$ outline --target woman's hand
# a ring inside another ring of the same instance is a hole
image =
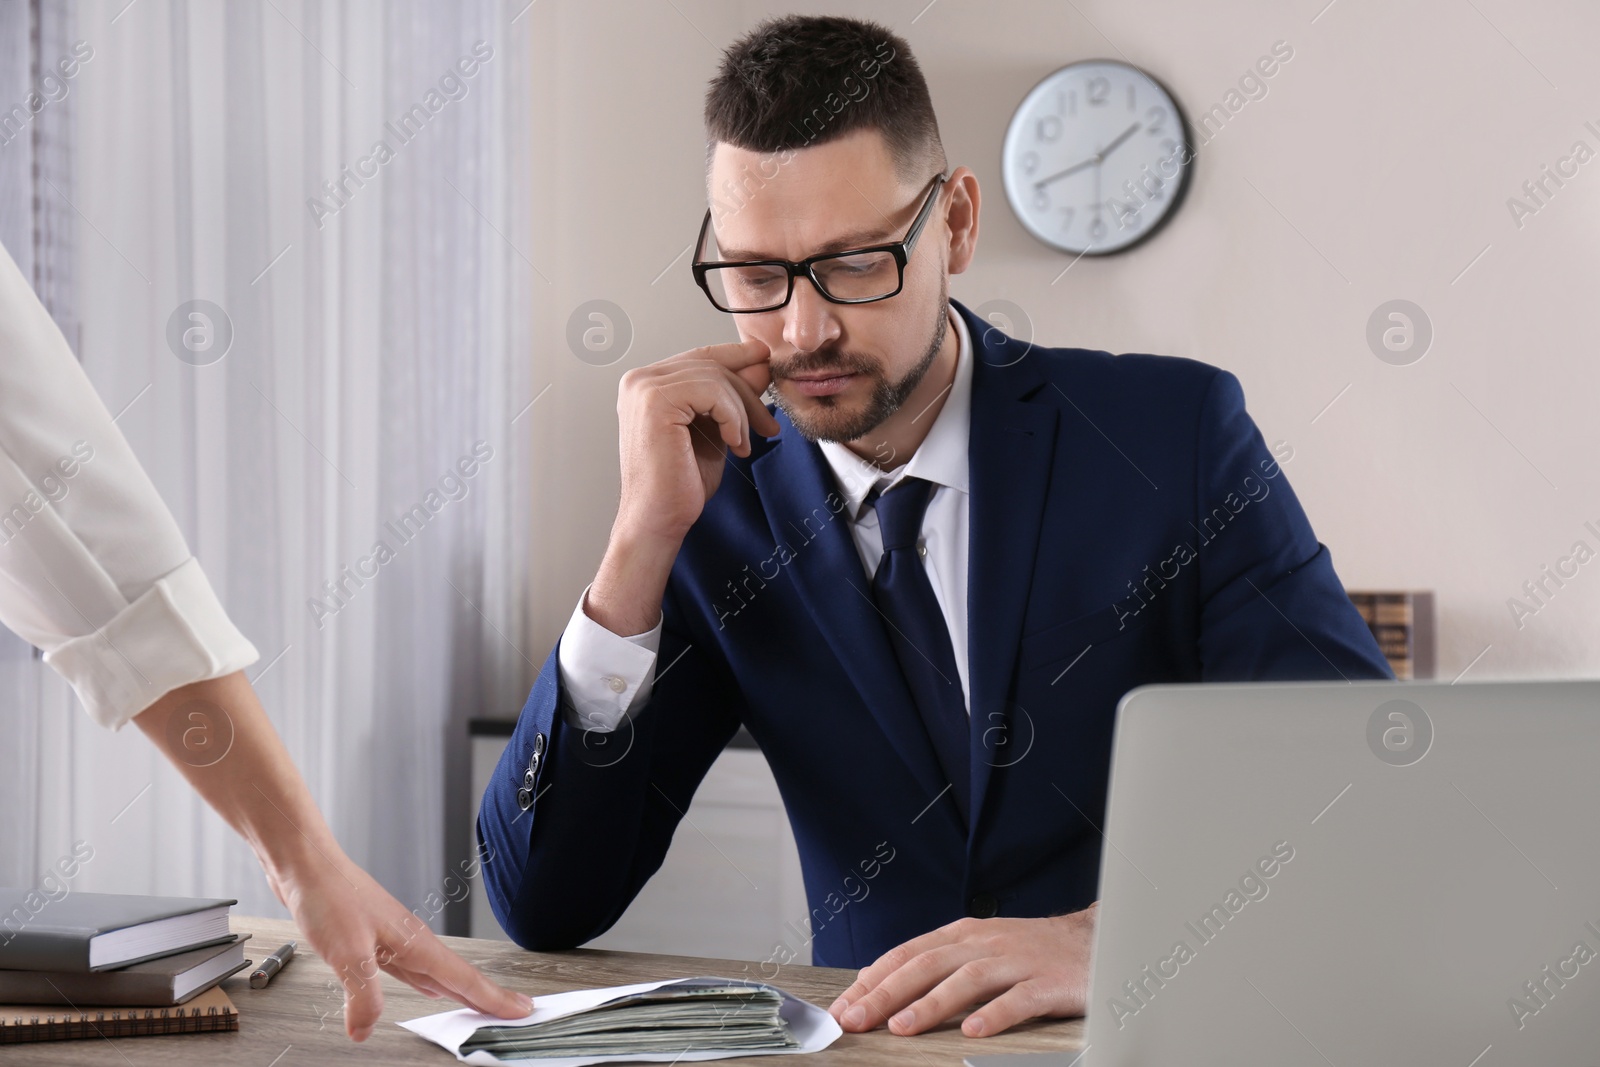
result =
[[[344,990],[344,1014],[347,1033],[357,1042],[367,1039],[379,1019],[384,1003],[377,971],[382,970],[431,997],[448,997],[480,1012],[504,1018],[521,1018],[533,1011],[530,997],[498,986],[448,947],[418,918],[340,851],[329,857],[315,856],[298,861],[297,869],[269,871],[269,882],[311,947],[336,973]]]
[[[482,1012],[504,1018],[521,1018],[532,1011],[529,997],[497,986],[446,946],[417,917],[344,854],[318,809],[247,679],[242,672],[173,689],[133,719],[201,795],[251,845],[273,889],[317,954],[334,969],[344,987],[346,1030],[354,1040],[365,1040],[380,1017],[383,999],[377,974],[381,969],[431,997],[449,997]]]

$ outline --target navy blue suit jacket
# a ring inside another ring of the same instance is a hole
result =
[[[651,700],[611,736],[575,729],[565,721],[556,650],[550,651],[483,800],[478,821],[486,889],[497,919],[516,942],[533,950],[576,946],[607,931],[662,862],[675,828],[709,766],[743,723],[767,756],[798,840],[818,965],[862,967],[893,946],[967,914],[1039,917],[1082,908],[1095,900],[1115,704],[1132,687],[1151,682],[1385,678],[1393,676],[1314,533],[1281,468],[1293,449],[1266,447],[1232,373],[1185,358],[1034,347],[1005,335],[957,304],[974,340],[970,443],[969,654],[972,813],[964,826],[896,663],[827,461],[779,412],[780,437],[756,440],[748,460],[730,455],[720,487],[685,540],[671,574]],[[525,812],[516,798],[532,767],[534,804]]]

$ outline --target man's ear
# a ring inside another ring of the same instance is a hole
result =
[[[949,233],[949,274],[959,274],[966,270],[974,256],[978,237],[981,195],[978,181],[974,172],[969,167],[961,166],[956,169],[946,183],[949,191],[945,217]]]

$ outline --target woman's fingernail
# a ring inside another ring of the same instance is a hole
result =
[[[840,1011],[847,1003],[846,999],[841,995],[828,1009],[828,1013],[837,1017]]]
[[[976,1037],[981,1036],[984,1032],[986,1027],[986,1023],[981,1017],[973,1016],[966,1021],[964,1028],[970,1036]]]
[[[858,1026],[865,1022],[866,1016],[865,1009],[859,1005],[855,1005],[848,1009],[844,1014],[841,1020],[842,1024],[849,1026]]]
[[[915,1018],[914,1014],[909,1008],[898,1013],[891,1019],[891,1023],[903,1029],[908,1029],[915,1024]]]

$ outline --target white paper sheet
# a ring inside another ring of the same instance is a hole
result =
[[[620,996],[650,991],[682,982],[725,982],[752,985],[749,981],[702,976],[537,996],[533,1013],[519,1020],[504,1020],[465,1008],[397,1023],[403,1027],[447,1049],[461,1062],[478,1065],[516,1065],[524,1067],[582,1067],[589,1064],[635,1062],[692,1062],[740,1056],[809,1053],[824,1049],[843,1033],[835,1020],[823,1009],[780,990],[784,1000],[780,1011],[800,1047],[792,1049],[756,1051],[714,1050],[658,1054],[634,1054],[568,1058],[528,1058],[504,1060],[484,1050],[461,1056],[460,1045],[480,1027],[525,1024],[550,1020],[583,1011]]]

